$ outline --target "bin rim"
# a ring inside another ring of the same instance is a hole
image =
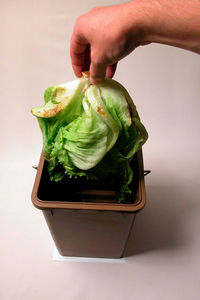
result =
[[[52,201],[44,201],[39,199],[37,195],[41,177],[45,160],[43,152],[41,152],[39,163],[31,196],[32,202],[35,207],[42,210],[50,209],[64,209],[87,210],[110,211],[122,212],[126,212],[135,213],[140,210],[145,206],[146,202],[146,194],[145,189],[144,174],[143,161],[142,148],[136,153],[138,162],[139,179],[138,188],[138,199],[135,203],[129,204],[114,203],[82,202],[75,202],[69,201],[65,202],[57,201],[56,202]]]

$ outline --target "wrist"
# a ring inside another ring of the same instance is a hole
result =
[[[133,0],[125,4],[127,12],[127,15],[130,32],[135,36],[135,33],[137,33],[138,41],[141,44],[151,43],[155,37],[156,36],[155,17],[156,5],[156,1],[147,0]]]
[[[141,37],[142,37],[141,43],[150,43],[152,42],[165,44],[193,51],[200,54],[200,27],[199,23],[200,17],[200,1],[170,0],[133,0],[127,4],[132,14],[133,19],[133,23],[136,22],[139,29],[142,33]],[[133,29],[134,31],[134,24]]]

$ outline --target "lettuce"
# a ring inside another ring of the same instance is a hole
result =
[[[118,191],[118,198],[119,202],[125,202],[129,194],[131,194],[130,184],[133,177],[133,172],[130,166],[130,161],[134,155],[142,146],[148,138],[147,131],[141,122],[135,106],[130,96],[124,87],[114,80],[105,78],[101,84],[91,86],[87,73],[84,73],[82,78],[66,83],[52,86],[47,89],[44,94],[45,106],[33,108],[32,113],[37,117],[43,136],[43,149],[44,155],[49,164],[49,172],[51,180],[60,181],[64,176],[75,177],[84,176],[90,179],[97,180],[111,175],[115,178],[119,180],[120,184]]]

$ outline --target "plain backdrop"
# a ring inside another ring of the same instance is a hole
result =
[[[0,199],[1,212],[0,223],[0,300],[39,300],[44,299],[55,300],[113,300],[132,300],[136,299],[147,300],[197,300],[200,296],[199,288],[200,280],[200,216],[199,178],[200,168],[199,150],[200,144],[200,100],[200,56],[177,48],[153,44],[136,49],[133,53],[119,63],[115,78],[125,86],[131,95],[138,109],[141,118],[149,133],[149,139],[143,148],[145,168],[153,171],[146,178],[147,206],[138,215],[128,247],[128,256],[125,264],[111,264],[59,262],[52,261],[53,243],[42,213],[31,204],[31,193],[35,175],[32,165],[37,164],[42,147],[42,138],[36,119],[30,114],[30,108],[43,104],[43,92],[49,86],[75,79],[71,66],[69,52],[69,43],[74,24],[77,17],[95,6],[116,4],[114,0],[72,0],[35,0],[0,0],[0,142],[0,182],[1,186]]]

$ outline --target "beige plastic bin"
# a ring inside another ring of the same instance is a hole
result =
[[[139,150],[131,161],[134,172],[134,178],[132,186],[133,193],[131,203],[127,204],[118,204],[114,190],[109,189],[109,182],[97,183],[90,181],[81,182],[81,180],[68,179],[60,183],[51,182],[48,173],[48,164],[45,160],[42,153],[40,160],[34,185],[32,193],[32,201],[35,207],[42,210],[43,213],[59,253],[64,256],[92,257],[119,258],[123,256],[131,230],[134,230],[133,226],[136,213],[144,207],[146,199],[145,194],[144,174],[143,165],[142,150]]]

